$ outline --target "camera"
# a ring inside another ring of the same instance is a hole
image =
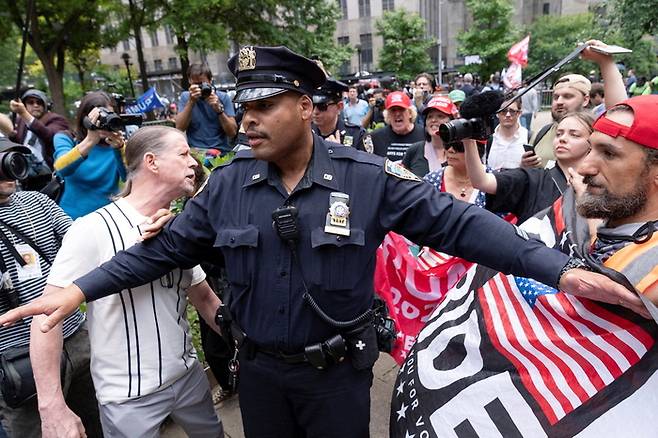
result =
[[[12,151],[0,153],[0,180],[10,181],[13,180],[20,180],[25,179],[28,175],[29,168],[27,160],[23,153]]]
[[[375,106],[380,109],[384,109],[385,103],[385,99],[383,98],[377,98],[375,102]]]
[[[468,138],[478,140],[486,140],[493,131],[493,124],[485,118],[473,118],[469,119],[455,119],[439,126],[439,134],[442,140],[446,143],[450,143],[460,141]]]
[[[215,86],[210,83],[206,82],[202,82],[199,86],[201,91],[201,98],[205,100],[206,99],[215,91]]]
[[[84,120],[84,126],[89,130],[101,130],[119,132],[126,126],[131,125],[141,125],[143,121],[143,116],[139,114],[118,114],[105,108],[99,107],[99,116],[95,125],[91,123],[86,116]]]

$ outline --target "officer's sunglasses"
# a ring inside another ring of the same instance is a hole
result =
[[[331,103],[316,103],[314,104],[314,108],[316,108],[321,112],[327,111],[330,105],[335,105],[338,103],[334,102],[329,102]]]

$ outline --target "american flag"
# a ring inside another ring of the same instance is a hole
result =
[[[550,423],[554,424],[581,405],[639,361],[654,343],[653,338],[639,326],[613,313],[596,303],[559,292],[538,282],[524,278],[505,275],[498,273],[478,290],[479,300],[482,306],[484,324],[494,347],[514,365],[523,384],[541,408]]]

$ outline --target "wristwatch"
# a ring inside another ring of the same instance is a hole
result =
[[[218,115],[222,114],[223,112],[224,114],[224,106],[220,101],[219,106],[219,111],[217,111]]]
[[[573,258],[572,256],[564,266],[559,273],[558,280],[557,284],[559,285],[561,279],[564,274],[568,271],[574,269],[581,269],[589,271],[593,271],[592,270],[585,261],[579,258]]]

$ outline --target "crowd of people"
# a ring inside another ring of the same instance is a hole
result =
[[[9,105],[16,122],[0,114],[0,265],[2,288],[0,326],[0,432],[12,437],[156,436],[168,416],[193,437],[223,436],[223,427],[212,403],[239,394],[244,431],[247,437],[369,437],[370,397],[374,364],[383,348],[373,292],[378,248],[390,231],[404,235],[410,242],[509,274],[531,278],[579,298],[612,304],[610,308],[648,318],[650,310],[637,294],[592,267],[592,258],[602,263],[629,242],[651,241],[658,219],[658,101],[647,79],[629,72],[625,81],[612,57],[586,48],[581,57],[598,65],[601,83],[577,74],[561,74],[552,81],[551,122],[539,127],[540,94],[533,88],[506,90],[498,73],[482,86],[467,72],[449,88],[425,71],[395,90],[347,84],[329,75],[318,63],[284,48],[245,46],[227,64],[237,80],[234,98],[212,86],[212,72],[204,64],[192,64],[187,73],[190,86],[168,112],[176,127],[116,128],[103,121],[119,110],[112,96],[99,90],[84,95],[72,124],[52,110],[45,92],[29,90]],[[516,227],[572,195],[587,225],[593,258],[555,250]],[[478,96],[496,96],[496,110],[481,117],[487,135],[450,139],[442,135],[442,125],[456,123]],[[214,397],[194,348],[185,310],[189,300],[202,319],[202,347],[222,389]],[[650,260],[632,285],[654,303],[658,302],[658,272]],[[600,226],[608,236],[621,230],[635,239],[597,241]],[[214,157],[231,155],[233,159],[206,175]],[[19,181],[6,175],[21,162],[25,169]],[[183,199],[183,212],[173,217],[169,210],[174,201]]]

